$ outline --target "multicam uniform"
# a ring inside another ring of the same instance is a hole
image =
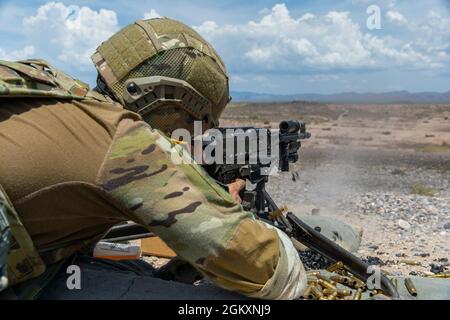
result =
[[[13,230],[13,252],[26,252],[25,256],[8,256],[8,275],[11,286],[42,273],[44,268],[78,251],[91,247],[113,225],[128,220],[142,224],[162,238],[178,255],[189,262],[219,286],[242,293],[248,296],[269,299],[291,299],[300,296],[306,285],[305,272],[296,252],[287,236],[255,219],[238,204],[196,164],[175,165],[171,160],[172,142],[158,130],[152,130],[136,113],[128,111],[108,97],[94,91],[88,91],[85,86],[41,61],[29,61],[24,64],[0,62],[0,182],[14,207],[9,210],[18,213],[15,223],[23,227]]]

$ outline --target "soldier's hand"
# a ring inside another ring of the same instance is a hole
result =
[[[246,185],[246,181],[242,179],[236,179],[235,181],[227,185],[229,191],[233,198],[236,202],[241,203],[242,201],[241,197],[239,195],[240,191],[244,189]]]

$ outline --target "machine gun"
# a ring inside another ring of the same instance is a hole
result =
[[[219,130],[225,135],[226,139],[218,142],[223,144],[222,149],[226,150],[230,144],[226,140],[231,138],[234,146],[231,154],[224,152],[224,160],[220,163],[214,163],[202,166],[219,184],[226,185],[239,178],[247,181],[255,188],[241,191],[242,204],[245,210],[253,212],[258,218],[267,220],[274,214],[280,211],[270,196],[266,191],[265,187],[271,173],[275,171],[288,172],[291,164],[298,161],[301,144],[301,140],[307,139],[311,136],[303,122],[299,121],[288,120],[279,122],[279,130],[272,130],[264,128],[245,127],[241,128],[220,128]],[[204,147],[213,143],[217,144],[217,138],[208,141],[208,137],[204,143]],[[281,228],[287,227],[289,223],[285,220],[283,224],[277,226]],[[251,138],[256,138],[253,144],[256,148],[251,148]],[[265,150],[261,150],[261,140],[265,140],[262,146]],[[251,137],[248,132],[255,132]],[[275,165],[273,159],[278,160]],[[244,147],[239,150],[239,145]],[[227,134],[231,130],[232,134]]]
[[[231,154],[224,153],[223,161],[204,165],[205,170],[224,187],[239,178],[246,180],[251,188],[241,191],[242,205],[245,210],[253,212],[256,218],[260,219],[282,230],[291,238],[325,257],[332,262],[342,264],[346,272],[350,273],[360,280],[366,283],[369,277],[369,265],[354,255],[306,224],[294,214],[278,206],[268,193],[265,188],[272,170],[289,171],[290,163],[298,162],[301,140],[307,139],[311,136],[306,130],[305,124],[299,121],[289,120],[280,122],[278,130],[251,127],[231,128],[219,128],[220,132],[224,134],[229,139],[218,139],[214,137],[204,140],[203,145],[204,149],[212,144],[216,147],[222,145],[225,151],[231,138],[233,149]],[[110,240],[123,240],[135,238],[140,231],[142,236],[150,236],[147,230],[136,225],[132,224],[113,228],[106,237]],[[387,295],[398,299],[398,293],[394,285],[385,275],[381,274],[380,279],[381,290]],[[262,138],[266,138],[265,150],[260,149]],[[278,159],[277,169],[274,165],[273,159]],[[252,136],[247,134],[253,130],[257,134]],[[256,143],[258,147],[252,150],[251,145]],[[278,146],[278,155],[273,146]],[[229,136],[228,131],[234,132]]]

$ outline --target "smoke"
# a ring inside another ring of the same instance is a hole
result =
[[[351,154],[338,154],[338,151],[333,149],[327,149],[325,155],[309,155],[315,160],[302,158],[300,164],[296,164],[292,166],[293,173],[285,174],[282,173],[275,177],[271,177],[267,189],[273,196],[280,205],[285,204],[292,208],[316,208],[323,209],[330,213],[341,209],[343,203],[348,203],[355,195],[361,191],[361,178],[364,173],[362,168],[356,161]]]

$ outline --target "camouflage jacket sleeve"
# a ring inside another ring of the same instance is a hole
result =
[[[254,219],[251,213],[243,211],[227,192],[217,184],[196,164],[174,164],[172,156],[175,149],[169,139],[143,122],[135,122],[131,120],[123,120],[119,125],[117,132],[97,178],[97,183],[116,200],[122,204],[129,219],[146,226],[160,237],[182,258],[189,262],[217,285],[255,298],[276,299],[293,299],[301,295],[306,285],[306,277],[305,272],[296,252],[287,236],[263,223]]]

